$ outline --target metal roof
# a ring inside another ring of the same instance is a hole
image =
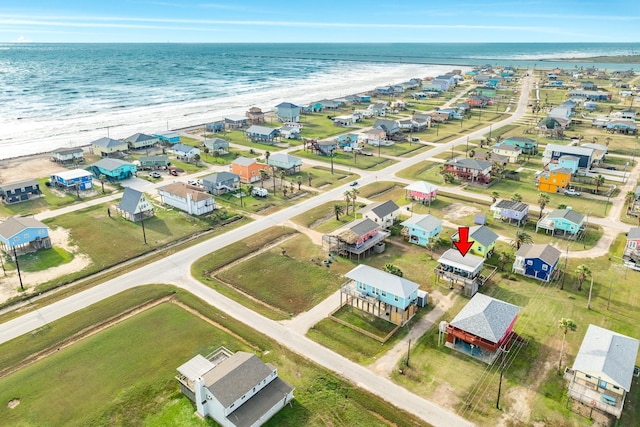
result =
[[[284,153],[275,153],[271,154],[267,161],[267,164],[271,165],[272,163],[300,165],[302,164],[302,160],[300,158]]]
[[[277,129],[264,126],[257,125],[253,125],[246,129],[245,133],[253,134],[268,135],[273,134],[271,133],[277,132]]]
[[[59,154],[71,154],[81,152],[83,152],[82,148],[78,147],[61,147],[52,151],[52,153]]]
[[[623,388],[628,392],[630,390],[639,344],[638,340],[595,325],[590,324],[584,337],[572,368],[577,371],[583,372],[615,384]]]
[[[37,180],[33,179],[26,179],[28,180],[24,180],[13,182],[2,184],[0,184],[0,190],[5,192],[8,191],[20,188],[31,186],[31,187],[35,187],[39,186],[39,184]]]
[[[477,292],[460,312],[456,316],[450,323],[452,326],[497,344],[503,338],[509,327],[517,316],[520,307],[488,296]]]
[[[134,166],[133,164],[128,162],[117,159],[107,158],[103,158],[92,164],[91,166],[99,167],[105,170],[112,171],[120,167],[125,166]]]
[[[405,190],[414,191],[424,193],[430,193],[434,191],[438,190],[438,186],[432,184],[425,181],[416,181],[406,187],[405,186]]]
[[[497,240],[499,236],[485,225],[469,227],[469,238],[477,242],[486,247],[492,244]],[[452,235],[452,240],[456,240],[460,234],[457,232]]]
[[[453,160],[446,163],[448,165],[455,165],[460,166],[471,169],[480,170],[484,170],[492,167],[492,162],[485,161],[467,158],[457,158]]]
[[[210,361],[202,355],[198,354],[190,360],[184,364],[177,368],[178,372],[184,376],[190,381],[195,382],[195,380],[202,376],[209,371],[215,367],[215,364]]]
[[[362,263],[344,275],[348,278],[371,286],[377,288],[390,294],[404,298],[409,298],[411,294],[417,291],[420,286],[416,283],[392,274],[363,264]]]
[[[163,192],[174,195],[178,196],[184,199],[187,199],[187,195],[190,195],[192,201],[197,202],[214,198],[210,194],[200,191],[189,185],[184,183],[172,183],[158,188],[158,192]]]
[[[369,212],[373,212],[378,218],[383,218],[390,214],[399,210],[399,206],[395,202],[388,200],[389,201],[373,203],[362,208],[358,212],[365,214]]]
[[[572,154],[582,156],[586,156],[591,157],[593,153],[594,149],[592,148],[577,146],[568,146],[556,144],[547,144],[544,153],[558,152]]]
[[[69,180],[84,177],[93,176],[92,173],[83,169],[75,169],[71,170],[68,170],[60,172],[52,173],[51,176],[59,177],[64,180]]]
[[[430,231],[435,229],[443,225],[443,221],[436,217],[432,215],[428,214],[415,214],[410,218],[400,224],[403,226],[407,226],[414,225],[424,230]]]
[[[574,210],[570,209],[558,209],[548,213],[545,217],[548,219],[559,218],[563,218],[573,223],[578,225],[582,223],[584,219],[584,215],[579,213]]]
[[[509,200],[503,199],[496,203],[495,207],[502,209],[506,209],[515,211],[522,212],[528,211],[529,205],[525,203]]]
[[[104,137],[99,139],[92,142],[91,143],[92,145],[106,148],[115,147],[123,145],[126,145],[126,143],[122,141],[106,137]]]
[[[448,265],[459,269],[465,271],[472,273],[480,266],[482,266],[485,260],[484,258],[469,254],[462,256],[460,252],[456,249],[449,249],[438,259],[438,263]]]
[[[517,251],[515,254],[516,257],[531,258],[538,258],[550,265],[555,265],[560,258],[561,254],[560,250],[549,244],[523,244]]]
[[[249,166],[255,163],[257,163],[255,159],[251,158],[243,157],[237,157],[233,162],[233,164],[235,164],[248,167]]]
[[[155,140],[158,138],[147,134],[140,133],[136,133],[136,134],[130,136],[124,139],[125,142],[129,142],[133,143],[138,142],[142,142],[151,140]]]
[[[224,172],[215,173],[207,176],[203,178],[203,182],[217,183],[221,183],[229,181],[235,181],[233,182],[239,181],[239,175],[229,172],[223,171]]]

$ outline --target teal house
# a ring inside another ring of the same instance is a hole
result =
[[[409,242],[417,245],[426,247],[429,242],[437,237],[442,230],[443,221],[430,214],[422,215],[415,214],[415,215],[400,224],[405,228],[402,231],[402,235],[407,237]]]
[[[555,235],[560,234],[574,238],[584,229],[584,224],[585,216],[569,208],[565,209],[557,209],[547,214],[537,221],[536,232],[541,228]]]
[[[549,163],[548,166],[549,170],[562,169],[560,168],[570,169],[572,174],[575,175],[579,168],[580,158],[576,156],[567,155],[563,155],[557,159],[557,163],[553,162]]]
[[[162,143],[171,145],[180,143],[180,135],[178,132],[174,131],[169,131],[165,132],[159,133],[152,135],[155,137]]]
[[[137,172],[137,167],[135,164],[126,162],[118,159],[105,158],[98,161],[87,168],[87,170],[93,173],[94,177],[98,178],[102,175],[105,175],[109,181],[114,181],[127,179],[133,177]]]
[[[504,145],[507,145],[519,147],[522,149],[522,154],[535,154],[537,151],[537,144],[535,140],[529,138],[516,136],[512,136],[504,139],[501,143]]]
[[[417,313],[418,303],[419,284],[395,275],[366,265],[360,264],[345,275],[348,280],[341,288],[341,304],[349,303],[366,312],[400,326],[405,324]],[[344,294],[346,298],[342,299]]]

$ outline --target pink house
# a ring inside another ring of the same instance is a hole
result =
[[[436,185],[423,181],[417,181],[405,187],[406,194],[405,198],[412,200],[423,202],[429,202],[435,200],[437,195],[438,188]]]

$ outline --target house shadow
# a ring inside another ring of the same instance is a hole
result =
[[[173,234],[167,225],[165,220],[160,219],[156,216],[152,217],[144,220],[144,226],[146,230],[152,231],[159,234],[163,236],[170,236]],[[137,224],[142,228],[141,220],[135,224]]]

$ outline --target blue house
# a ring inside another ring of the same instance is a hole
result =
[[[568,235],[573,238],[577,236],[579,232],[583,230],[585,217],[581,214],[569,208],[565,209],[557,209],[545,215],[545,216],[538,220],[536,227],[536,233],[540,227],[555,234],[562,234],[566,237]]]
[[[272,142],[278,137],[279,133],[277,129],[264,126],[256,125],[251,125],[245,132],[245,136],[248,137],[251,141],[268,142]]]
[[[93,174],[95,178],[99,178],[101,175],[105,175],[109,181],[123,180],[133,177],[137,172],[137,165],[117,159],[104,158],[86,168]]]
[[[547,282],[557,277],[558,271],[558,266],[561,254],[560,250],[548,244],[524,244],[517,251],[515,255],[515,260],[513,266],[513,272]]]
[[[580,158],[576,156],[568,155],[563,155],[557,159],[557,163],[552,162],[548,164],[549,170],[561,169],[563,168],[571,170],[572,175],[576,174],[579,168]]]
[[[172,131],[168,131],[162,133],[154,134],[154,137],[158,138],[161,143],[173,145],[174,144],[180,143],[180,135],[178,132]]]
[[[34,197],[40,197],[42,194],[37,180],[32,179],[0,184],[0,197],[6,204],[10,204],[29,200]]]
[[[516,146],[521,148],[523,154],[535,154],[537,151],[537,144],[535,140],[529,138],[523,137],[514,136],[512,137],[508,137],[501,142],[504,145]]]
[[[0,243],[6,251],[15,248],[21,248],[27,246],[37,249],[51,247],[51,243],[47,226],[41,222],[32,217],[12,217],[0,224]]]
[[[77,185],[79,190],[89,190],[93,188],[93,184],[92,180],[93,176],[91,172],[81,169],[74,169],[61,172],[55,173],[50,176],[50,181],[53,186],[62,188],[66,190],[75,190]]]
[[[284,102],[276,105],[278,119],[283,122],[299,122],[300,118],[300,114],[302,107],[296,105],[288,102]]]
[[[416,314],[418,306],[418,298],[419,284],[403,278],[366,265],[360,264],[344,276],[350,280],[341,287],[341,305],[348,303],[366,312],[400,326],[404,325]]]
[[[225,129],[225,123],[224,119],[220,119],[213,122],[206,124],[205,129],[209,132],[217,133],[219,132],[223,132]]]
[[[405,228],[401,231],[402,235],[407,237],[409,242],[422,246],[426,246],[430,241],[435,239],[442,231],[443,221],[430,214],[423,215],[415,214],[410,218],[400,224]]]
[[[578,157],[578,167],[589,169],[593,162],[593,156],[594,150],[591,148],[575,146],[568,146],[556,144],[547,144],[547,145],[543,154],[543,162],[557,160],[561,157],[567,155]]]
[[[395,92],[393,87],[391,86],[382,86],[376,88],[376,92],[381,95],[393,95]]]

